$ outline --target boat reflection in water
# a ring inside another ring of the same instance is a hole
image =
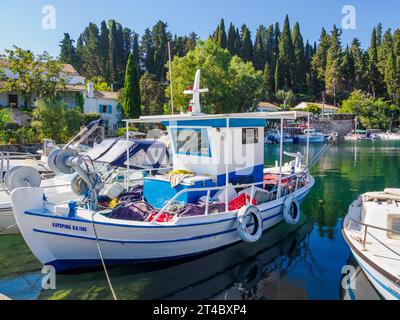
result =
[[[357,262],[351,253],[349,257],[346,265],[353,267],[355,271],[353,275],[348,279],[343,278],[350,275],[348,274],[344,274],[341,280],[340,287],[340,300],[382,300],[382,298],[367,278],[365,274]],[[343,282],[348,284],[347,288],[343,288],[342,284]]]
[[[137,265],[115,267],[108,270],[114,290],[118,299],[261,299],[307,299],[306,289],[294,287],[280,280],[290,269],[296,267],[294,262],[299,257],[300,253],[307,252],[307,244],[308,236],[312,230],[312,226],[302,214],[302,219],[297,226],[290,226],[284,223],[280,223],[265,233],[258,243],[252,244],[240,243],[206,256],[176,264],[176,263]],[[38,299],[113,299],[106,281],[104,272],[98,272],[82,274],[71,274],[57,275],[57,290],[43,290]]]

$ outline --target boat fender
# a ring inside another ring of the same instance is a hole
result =
[[[284,202],[283,213],[285,221],[290,225],[297,225],[299,222],[301,214],[300,206],[298,201],[297,200],[294,196],[288,196]]]
[[[252,243],[257,242],[261,238],[263,231],[263,223],[260,212],[254,205],[248,205],[241,208],[238,213],[237,218],[237,230],[241,239],[245,242]],[[254,229],[251,234],[247,228],[248,219],[246,218],[251,215],[253,217],[254,225]]]

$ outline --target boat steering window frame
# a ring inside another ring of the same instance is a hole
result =
[[[181,155],[203,157],[211,158],[212,157],[210,141],[207,128],[177,127],[171,127],[170,130],[172,141],[176,154]]]

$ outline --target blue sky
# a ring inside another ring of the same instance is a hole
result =
[[[333,24],[340,26],[343,16],[341,11],[344,5],[353,5],[356,10],[357,21],[355,30],[343,30],[343,43],[349,43],[353,37],[358,37],[364,47],[368,46],[372,28],[381,21],[385,28],[390,27],[394,29],[400,27],[400,21],[398,17],[400,10],[400,2],[396,0],[381,0],[377,1],[355,0],[296,0],[203,0],[199,1],[187,0],[130,0],[97,1],[67,0],[0,0],[0,52],[15,45],[38,52],[48,51],[55,57],[59,52],[58,45],[63,36],[63,32],[68,32],[75,41],[90,21],[98,24],[103,20],[113,18],[130,28],[141,34],[146,27],[151,27],[157,20],[161,19],[168,22],[170,32],[180,34],[187,34],[192,30],[205,39],[214,29],[222,16],[228,25],[231,20],[239,27],[244,21],[254,33],[259,24],[267,25],[278,22],[282,25],[285,15],[289,14],[292,25],[299,20],[303,37],[311,42],[318,40],[322,26],[330,30]],[[43,30],[42,25],[42,9],[43,5],[53,5],[56,10],[56,30]]]

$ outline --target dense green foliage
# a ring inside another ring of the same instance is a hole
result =
[[[359,120],[364,127],[368,129],[390,129],[393,122],[400,117],[398,108],[381,98],[375,99],[362,93],[361,91],[357,90],[352,93],[349,99],[344,101],[340,112],[347,113],[353,113],[358,115]]]
[[[195,50],[190,51],[185,57],[175,57],[173,64],[173,85],[175,93],[174,97],[175,101],[175,109],[185,111],[191,97],[182,93],[193,84],[193,80],[197,69],[202,69],[202,87],[208,87],[210,92],[202,96],[202,103],[203,111],[207,113],[238,112],[252,109],[263,94],[262,87],[263,79],[262,72],[256,71],[251,62],[246,63],[240,58],[236,56],[232,56],[226,49],[222,49],[211,40],[207,40],[205,43],[200,42]],[[166,91],[167,96],[170,95],[169,87]]]

